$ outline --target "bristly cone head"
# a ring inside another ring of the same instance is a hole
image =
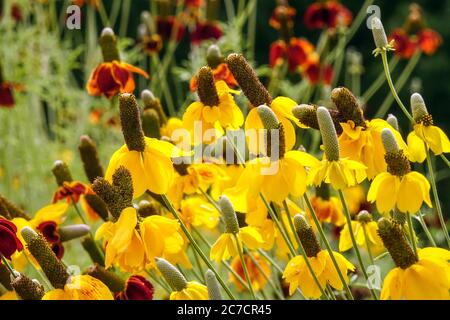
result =
[[[155,258],[157,267],[166,280],[172,288],[176,291],[182,291],[182,290],[187,288],[187,283],[186,279],[180,272],[176,267],[171,264],[166,260],[161,258]]]
[[[119,53],[117,47],[117,39],[115,35],[113,30],[108,27],[103,29],[99,40],[102,52],[104,62],[120,61],[120,58]]]
[[[145,149],[145,144],[144,133],[142,129],[140,111],[135,98],[132,94],[128,93],[124,93],[119,95],[119,105],[120,115],[122,130],[125,142],[127,146],[130,151],[134,151],[143,152]]]
[[[312,226],[309,225],[304,216],[297,214],[294,218],[294,225],[297,233],[304,249],[307,256],[310,257],[316,257],[321,250],[320,246],[316,237],[313,230]]]
[[[336,130],[333,121],[329,112],[326,107],[319,107],[317,110],[317,117],[321,134],[326,157],[328,161],[338,161],[340,156],[340,149],[337,136]]]

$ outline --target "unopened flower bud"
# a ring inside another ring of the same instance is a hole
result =
[[[391,125],[395,130],[399,131],[399,127],[397,118],[392,114],[389,114],[386,120],[390,126]]]
[[[143,90],[141,94],[141,98],[144,104],[144,110],[151,109],[155,110],[157,113],[159,118],[160,124],[164,124],[167,122],[167,118],[160,101],[160,99],[156,98],[150,90],[146,89],[144,90]]]
[[[185,278],[177,268],[171,264],[166,260],[161,258],[155,258],[156,262],[156,264],[159,270],[171,287],[176,291],[182,291],[182,290],[187,288],[187,282]]]
[[[160,138],[160,122],[158,114],[156,110],[152,109],[147,109],[143,111],[142,120],[142,126],[145,136],[158,139]]]
[[[224,61],[224,58],[221,53],[220,49],[216,44],[211,44],[207,50],[207,54],[206,57],[208,66],[212,68],[216,68],[218,65]]]
[[[60,236],[60,240],[63,242],[71,240],[82,237],[86,235],[90,232],[90,228],[88,225],[84,224],[76,224],[72,225],[64,226],[58,228],[58,233]]]
[[[372,216],[368,211],[364,210],[363,210],[359,212],[356,218],[357,218],[358,221],[362,223],[368,223],[372,221]]]
[[[225,196],[221,196],[219,200],[219,207],[224,221],[226,232],[229,233],[235,234],[239,233],[239,226],[235,210],[230,200]]]

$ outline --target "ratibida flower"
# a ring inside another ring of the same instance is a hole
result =
[[[148,78],[148,74],[144,70],[120,61],[119,54],[116,45],[116,38],[113,30],[109,28],[105,28],[102,32],[100,39],[100,43],[103,55],[104,62],[94,69],[90,76],[86,86],[87,90],[90,95],[98,96],[103,95],[109,99],[117,94],[126,92],[129,93],[133,92],[135,88],[135,84],[132,73],[137,73],[147,78]]]
[[[118,292],[115,296],[115,300],[153,300],[153,296],[155,290],[152,284],[146,279],[142,276],[138,275],[130,276],[126,282],[124,290]]]
[[[12,255],[17,251],[23,251],[23,246],[16,234],[17,230],[16,225],[12,222],[0,217],[0,255],[6,259],[10,260]]]
[[[252,258],[248,254],[244,254],[244,259],[250,278],[251,283],[254,291],[258,291],[263,290],[267,283],[267,279],[271,277],[272,274],[271,269],[266,260],[262,258],[262,256],[256,252],[252,252]],[[231,267],[241,279],[245,279],[245,274],[239,257],[235,257],[231,263]],[[245,291],[244,287],[234,274],[230,273],[229,277],[230,281],[235,285],[239,292]]]
[[[317,216],[320,221],[333,224],[338,227],[343,226],[345,222],[342,205],[338,198],[330,195],[330,190],[328,184],[323,183],[318,187],[316,187],[316,194],[311,199],[311,203],[314,210]],[[310,212],[307,213],[311,214]]]
[[[271,44],[269,56],[269,60],[271,67],[274,67],[281,64],[285,59],[288,64],[288,68],[289,72],[295,72],[299,70],[308,60],[308,56],[313,53],[315,48],[313,44],[308,41],[309,40],[293,37],[291,37],[287,43],[283,40],[279,40]]]
[[[192,226],[196,227],[203,226],[208,229],[213,229],[217,226],[219,222],[220,214],[218,210],[210,203],[200,196],[195,196],[187,198],[181,201],[181,218],[188,227],[192,225]]]
[[[88,275],[78,275],[69,277],[67,284],[65,285],[63,289],[55,289],[48,292],[42,297],[42,300],[114,300],[113,295],[105,284],[99,280]]]
[[[423,162],[426,158],[426,148],[431,150],[435,155],[439,155],[450,152],[450,142],[445,132],[438,127],[433,125],[433,117],[429,114],[424,101],[421,95],[415,92],[411,97],[411,108],[414,120],[415,120],[414,129],[408,136],[407,139],[409,151],[409,159],[414,162]]]
[[[300,215],[296,215],[294,219],[296,229],[310,265],[322,289],[328,285],[337,290],[343,290],[344,288],[337,271],[328,252],[321,249],[312,227],[308,224],[304,217]],[[287,264],[282,276],[289,284],[289,295],[293,294],[298,287],[306,297],[316,299],[321,296],[321,290],[317,284],[307,265],[303,256],[294,256]],[[355,266],[351,263],[342,255],[336,252],[332,252],[336,260],[341,273],[347,284],[350,281],[346,272],[355,270]]]
[[[378,230],[378,226],[376,222],[372,220],[371,214],[366,211],[361,211],[357,216],[357,220],[351,221],[352,225],[352,229],[356,240],[357,245],[364,249],[368,250],[371,255],[378,255],[384,251],[384,246],[382,241],[377,232]],[[344,252],[348,250],[353,247],[350,233],[347,223],[340,232],[339,243],[339,251]]]
[[[256,109],[258,106],[265,105],[271,108],[283,126],[285,133],[285,140],[286,150],[290,150],[294,146],[296,137],[294,125],[291,121],[297,121],[292,112],[292,108],[297,104],[292,99],[281,96],[273,99],[267,90],[260,82],[253,69],[245,58],[239,54],[230,54],[226,60],[227,64],[245,95],[249,101],[253,108],[249,112],[245,121],[245,132],[256,132],[256,134],[248,137],[249,141],[248,147],[251,152],[255,154],[259,153],[260,149],[264,144],[259,133],[264,127]],[[296,122],[299,127],[304,127],[297,122]]]
[[[379,173],[372,182],[368,192],[367,199],[370,202],[375,202],[379,213],[387,213],[396,207],[400,211],[406,213],[415,213],[421,208],[423,201],[430,207],[432,207],[429,193],[430,185],[426,178],[421,174],[411,170],[410,164],[407,158],[397,144],[395,137],[389,129],[383,129],[382,134],[382,138],[385,151],[385,159],[387,163],[387,172]]]
[[[237,129],[243,124],[244,119],[241,111],[235,102],[231,93],[238,94],[238,91],[230,89],[225,82],[220,80],[215,82],[211,67],[205,67],[200,68],[197,76],[198,82],[198,88],[197,92],[200,100],[190,104],[183,115],[183,125],[191,134],[192,139],[197,138],[198,133],[196,133],[198,125],[201,124],[201,141],[205,140],[210,141],[204,135],[207,130],[215,130],[219,124],[222,128]],[[208,137],[213,140],[214,137]]]
[[[242,250],[242,244],[244,244],[251,250],[260,248],[264,245],[263,238],[256,228],[248,226],[240,228],[237,219],[233,206],[226,196],[222,196],[219,201],[219,205],[225,226],[225,231],[216,241],[213,245],[210,252],[210,259],[218,262],[227,260],[231,257],[235,257],[239,255],[239,249]]]
[[[311,166],[308,178],[308,182],[317,186],[321,185],[323,182],[331,184],[332,187],[337,190],[346,188],[362,182],[366,177],[366,171],[367,167],[357,161],[351,160],[344,158],[340,158],[340,148],[336,133],[336,130],[329,112],[325,107],[319,107],[317,110],[317,118],[323,142],[324,150],[324,157],[321,162],[317,161],[315,165]]]
[[[367,166],[367,173],[368,179],[373,179],[378,173],[386,171],[386,163],[384,159],[384,155],[381,138],[381,132],[384,128],[388,128],[393,132],[398,143],[401,149],[406,151],[407,147],[402,138],[399,132],[389,125],[387,121],[381,119],[365,120],[362,110],[355,96],[346,87],[334,88],[331,94],[331,98],[339,112],[338,117],[343,130],[339,138],[339,143],[341,155],[346,158],[360,162]]]
[[[186,279],[177,268],[164,259],[160,258],[156,258],[156,264],[158,269],[171,287],[174,291],[170,295],[170,300],[208,300],[208,290],[206,286],[195,281],[186,282],[188,281]]]
[[[307,9],[304,15],[304,22],[307,28],[312,29],[333,29],[340,26],[349,26],[352,21],[352,12],[343,5],[337,1],[333,0],[327,1],[318,1],[310,5]]]
[[[446,300],[450,299],[450,281],[449,277],[450,267],[450,251],[440,248],[430,247],[417,250],[417,257],[408,243],[404,234],[400,226],[396,223],[385,218],[378,220],[378,232],[384,244],[395,263],[396,267],[389,272],[384,279],[381,294],[381,299],[386,300],[390,299],[395,300]]]
[[[133,95],[125,93],[119,96],[120,115],[125,144],[113,154],[111,158],[105,174],[105,179],[111,181],[113,173],[121,166],[125,166],[131,174],[132,178],[134,192],[132,197],[136,198],[140,196],[147,190],[157,194],[162,194],[167,192],[172,182],[174,172],[171,157],[177,157],[182,156],[182,152],[169,142],[159,140],[145,137],[142,128],[140,115],[136,100]]]

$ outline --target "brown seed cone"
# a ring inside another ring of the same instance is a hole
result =
[[[144,133],[142,127],[140,112],[137,102],[134,95],[128,93],[124,93],[119,95],[119,103],[120,117],[122,129],[123,134],[125,142],[127,146],[130,151],[134,151],[143,152],[145,149],[145,144]]]
[[[104,62],[120,61],[120,58],[119,53],[117,47],[117,39],[112,29],[108,28],[103,29],[103,30],[99,40],[99,43],[102,51],[103,59]]]
[[[103,266],[105,265],[103,256],[95,242],[95,240],[93,240],[91,236],[86,236],[82,239],[81,244],[84,249],[88,254],[93,262],[99,265]]]
[[[0,201],[6,208],[11,218],[24,218],[25,220],[29,220],[31,219],[22,209],[18,207],[3,196],[0,193]]]
[[[84,197],[89,206],[100,216],[102,220],[107,221],[108,219],[108,209],[106,204],[98,195],[94,194],[86,194]]]
[[[41,300],[45,293],[43,286],[36,281],[34,281],[23,274],[21,274],[16,278],[15,278],[10,282],[15,291],[18,296],[23,300]]]
[[[412,249],[408,243],[406,238],[399,224],[393,221],[391,221],[385,218],[381,218],[378,222],[378,233],[383,242],[384,245],[389,252],[397,267],[405,269],[418,261]]]
[[[160,130],[160,122],[158,114],[156,110],[152,109],[147,109],[143,111],[142,120],[142,125],[145,136],[158,139],[161,137]]]
[[[315,235],[312,227],[307,222],[304,217],[298,214],[294,218],[294,222],[296,231],[298,235],[307,256],[308,257],[316,257],[321,250],[319,243]]]
[[[200,100],[204,105],[209,106],[218,106],[220,102],[218,94],[216,89],[213,75],[212,71],[210,67],[204,66],[199,71],[197,76],[198,80],[198,88],[197,92]]]
[[[63,263],[58,259],[53,251],[45,239],[42,235],[38,234],[31,229],[27,227],[22,229],[22,235],[27,244],[28,249],[33,256],[37,261],[41,267],[50,282],[54,288],[59,289],[63,289],[68,280],[69,276]]]
[[[301,105],[294,107],[292,111],[294,116],[298,118],[301,123],[309,127],[314,129],[319,130],[319,126],[316,113],[318,107],[314,105],[305,104],[301,104]],[[342,134],[342,128],[339,122],[339,114],[338,110],[332,109],[328,109],[333,121],[337,134]]]
[[[271,106],[272,98],[267,90],[262,84],[253,69],[243,55],[234,53],[228,56],[225,61],[236,80],[247,98],[254,107],[257,107],[261,105]]]
[[[123,291],[125,287],[125,281],[117,275],[115,273],[105,270],[106,269],[97,263],[90,267],[89,267],[86,273],[91,276],[103,282],[111,291],[115,293]]]
[[[65,182],[72,182],[73,180],[70,170],[67,164],[60,160],[56,160],[53,167],[52,172],[55,178],[58,185],[58,186],[62,186]]]
[[[352,120],[356,126],[366,127],[364,115],[356,97],[355,97],[351,91],[344,87],[340,87],[332,90],[331,95],[331,99],[339,112],[339,121],[345,123],[349,120]]]
[[[128,208],[132,206],[133,194],[133,184],[131,174],[124,166],[120,166],[114,173],[112,176],[112,185],[117,188]]]
[[[4,286],[4,288],[8,290],[8,291],[12,291],[13,289],[13,287],[11,285],[10,273],[8,269],[5,265],[1,264],[0,265],[0,284]]]
[[[155,201],[151,201],[142,200],[139,204],[138,209],[138,213],[141,218],[143,218],[154,215],[158,215],[159,213],[159,211],[157,205]]]
[[[80,155],[83,165],[85,173],[87,177],[91,183],[98,177],[104,177],[104,171],[100,161],[96,145],[89,136],[83,135],[80,139],[80,143],[78,147]]]

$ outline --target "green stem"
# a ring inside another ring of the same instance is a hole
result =
[[[331,246],[328,241],[322,228],[321,224],[311,203],[307,195],[305,193],[304,195],[304,199],[307,206],[309,210],[320,235],[324,243],[339,277],[347,294],[351,299],[352,300],[354,300],[353,296],[347,283],[338,265],[333,252]]]
[[[406,213],[407,217],[408,230],[409,232],[411,244],[415,255],[418,260],[417,246],[416,241],[416,237],[413,226],[411,215],[410,213]]]
[[[427,164],[428,169],[430,178],[431,186],[435,204],[439,220],[443,231],[447,242],[447,246],[450,247],[450,239],[446,226],[438,194],[437,189],[434,173],[434,172],[431,160],[431,155],[428,149],[428,145],[425,145]]]
[[[131,5],[131,0],[123,0],[122,10],[121,15],[120,25],[119,34],[120,37],[125,37],[127,32],[129,16]]]
[[[248,27],[248,33],[247,40],[248,38],[247,45],[247,57],[251,62],[254,58],[255,54],[255,44],[256,32],[257,14],[257,10],[252,10],[252,11],[249,18]],[[255,5],[257,8],[257,1],[259,0],[253,0],[254,3],[255,1]]]
[[[386,80],[384,73],[380,73],[376,79],[372,84],[366,91],[362,96],[362,100],[367,103],[371,98],[380,88]],[[396,67],[398,63],[401,60],[397,57],[399,56],[395,56],[390,60],[389,65],[389,69],[393,71]]]
[[[343,194],[342,190],[338,190],[338,192],[344,211],[344,213],[346,217],[348,227],[354,250],[357,256],[360,267],[366,280],[369,281],[369,279],[365,266],[363,262],[362,257],[360,252],[354,235],[353,228],[351,222],[352,222],[350,213],[348,207],[347,203]],[[368,287],[370,290],[374,299],[378,300],[377,294],[376,293],[373,288]]]
[[[227,286],[222,278],[201,249],[192,236],[176,210],[173,206],[170,201],[164,193],[161,196],[166,206],[169,210],[179,222],[182,230],[188,239],[191,244],[200,256],[204,262],[208,267],[210,269],[214,272],[218,281],[226,292],[230,299],[235,300],[235,297]]]
[[[109,21],[109,19],[104,6],[103,1],[99,1],[98,11],[103,25],[103,27],[112,27],[112,26]]]
[[[145,271],[150,278],[154,281],[163,289],[169,294],[172,292],[171,288],[167,287],[169,286],[161,280],[151,272],[150,272],[147,270],[145,270]]]
[[[400,108],[410,121],[411,123],[415,123],[413,118],[398,96],[396,89],[392,81],[387,60],[387,56],[386,51],[382,51],[381,54],[383,65],[385,75],[392,93]]]
[[[369,242],[369,238],[368,236],[366,227],[364,223],[362,223],[362,227],[364,235],[366,246],[370,260],[372,265],[375,265],[373,257],[370,246]]]
[[[447,157],[443,154],[440,155],[441,158],[448,167],[450,167],[450,161],[446,158]]]
[[[5,257],[0,253],[1,259],[1,260],[3,263],[7,268],[11,275],[15,278],[17,278],[17,277],[11,265]]]
[[[246,265],[243,253],[243,249],[239,239],[236,234],[233,234],[233,236],[236,242],[236,246],[238,251],[240,260],[248,286],[248,287],[250,290],[251,295],[254,300],[256,300],[256,296],[253,288],[250,276],[248,270],[247,265]]]
[[[421,55],[421,51],[417,51],[409,61],[407,65],[399,77],[395,85],[397,92],[400,92],[406,83],[415,67],[420,59]],[[393,97],[389,95],[385,99],[374,117],[378,118],[384,118],[390,107],[394,99]]]
[[[436,244],[429,229],[428,228],[422,214],[421,210],[419,210],[417,217],[417,219],[421,225],[421,226],[425,233],[428,239],[434,248],[435,246],[436,248]]]

